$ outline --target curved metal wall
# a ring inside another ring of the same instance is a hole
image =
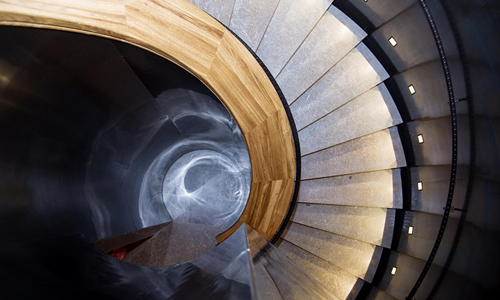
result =
[[[66,32],[26,28],[0,27],[0,77],[0,131],[1,139],[0,154],[2,186],[0,190],[1,236],[19,242],[44,239],[79,233],[91,241],[167,222],[173,220],[205,224],[219,228],[220,233],[232,226],[240,217],[249,195],[251,176],[249,155],[241,131],[224,106],[197,78],[170,62],[139,48],[105,39]],[[176,189],[163,189],[175,180]]]
[[[489,295],[498,289],[494,283],[500,281],[500,263],[494,252],[500,245],[498,218],[492,216],[500,214],[498,183],[500,169],[498,161],[497,135],[500,129],[496,121],[498,117],[499,73],[500,42],[496,29],[500,23],[496,14],[500,5],[494,1],[464,1],[428,0],[428,5],[443,44],[450,70],[458,117],[458,165],[456,182],[449,222],[433,264],[416,295],[416,299],[437,298],[467,299]],[[401,299],[408,296],[430,254],[440,227],[450,182],[450,164],[452,160],[452,136],[448,92],[436,42],[419,0],[366,1],[338,0],[333,2],[369,33],[365,43],[375,53],[391,75],[386,82],[405,123],[398,125],[409,167],[402,169],[404,189],[404,210],[398,212],[399,223],[391,249],[386,251],[372,286],[366,286],[360,298],[386,294]],[[395,277],[390,273],[393,266],[398,268]],[[398,43],[393,47],[389,40],[392,36]],[[415,231],[410,235],[407,230],[411,225]],[[418,135],[422,135],[424,142],[419,144]],[[415,89],[413,94],[409,88],[410,84]],[[424,185],[419,191],[418,182]]]

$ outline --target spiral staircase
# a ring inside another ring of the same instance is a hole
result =
[[[373,53],[373,40],[368,40],[367,27],[357,23],[330,0],[187,0],[217,20],[237,36],[260,62],[288,104],[300,147],[300,178],[296,178],[300,189],[289,218],[271,246],[251,228],[247,228],[245,239],[241,228],[216,248],[222,249],[214,257],[231,253],[231,259],[241,259],[241,253],[224,250],[220,245],[230,245],[239,239],[266,246],[272,254],[255,259],[252,271],[256,298],[263,299],[404,299],[426,263],[429,253],[421,248],[432,249],[435,233],[412,231],[427,222],[438,228],[442,211],[440,205],[422,200],[421,183],[425,182],[426,188],[440,186],[449,179],[446,157],[419,158],[422,147],[449,148],[443,141],[430,146],[421,139],[434,139],[433,134],[449,124],[440,115],[445,104],[438,104],[430,110],[438,111],[434,116],[421,106],[419,116],[392,98],[400,83],[399,98],[411,98],[416,89],[402,78],[394,80],[394,71],[385,69],[392,66],[401,71],[401,61],[382,62],[380,53]],[[150,261],[144,262],[144,253],[150,253],[166,240],[170,241],[168,252],[180,253],[177,258],[171,256],[161,263],[168,265],[196,258],[215,246],[214,233],[207,234],[202,226],[171,224],[133,252],[126,260],[139,265],[152,265]],[[404,183],[410,186],[411,209],[425,214],[415,218],[403,206]],[[202,241],[202,247],[191,253],[181,253],[185,244],[192,244],[194,240]],[[443,254],[429,274],[435,280],[446,259]],[[388,42],[382,47],[394,47],[398,42],[385,32],[375,32]],[[401,15],[415,4],[409,1],[394,9],[394,15]],[[410,133],[401,128],[407,115],[411,114]],[[401,172],[412,173],[411,182],[404,182]],[[103,240],[101,246],[109,250],[117,247]],[[402,268],[409,274],[407,282],[399,273]],[[304,291],[294,290],[293,284],[305,286]],[[285,271],[288,282],[276,274]],[[459,269],[457,277],[465,276],[466,271]],[[455,228],[458,222],[455,218],[450,225]],[[183,242],[178,239],[190,235],[193,235]],[[411,247],[418,242],[425,247]],[[425,137],[416,135],[426,131]],[[237,295],[239,287],[232,287]],[[398,217],[402,228],[397,227]],[[318,289],[318,294],[309,291]]]
[[[384,68],[362,41],[367,35],[362,29],[329,1],[190,1],[234,31],[260,58],[280,87],[290,107],[298,132],[301,150],[301,182],[297,206],[285,232],[278,243],[278,248],[321,283],[338,299],[355,298],[364,281],[372,282],[383,248],[391,248],[396,210],[402,208],[402,188],[399,168],[406,166],[405,157],[396,125],[403,121],[384,82],[389,76]]]

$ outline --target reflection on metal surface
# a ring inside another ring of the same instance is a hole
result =
[[[198,150],[186,154],[177,160],[168,171],[163,186],[163,198],[168,211],[174,220],[180,220],[195,223],[207,224],[215,226],[221,226],[227,228],[237,221],[245,206],[249,191],[248,177],[245,179],[245,169],[225,155],[216,151],[208,150]]]
[[[123,197],[139,199],[136,210],[144,228],[170,221],[177,221],[220,226],[222,232],[233,224],[241,214],[248,198],[251,179],[249,156],[241,132],[221,103],[208,96],[184,89],[176,89],[163,92],[152,103],[146,103],[131,111],[106,126],[98,135],[93,146],[94,152],[87,166],[86,198],[93,212],[93,219],[99,239],[115,234],[110,228],[109,207],[108,202],[104,201],[109,193],[115,193],[116,187],[121,187],[117,192]]]
[[[223,231],[234,223],[246,204],[250,187],[251,173],[249,156],[241,131],[224,106],[197,78],[167,60],[133,46],[100,38],[58,31],[0,26],[0,135],[2,142],[0,146],[0,237],[18,242],[51,238],[82,233],[88,241],[93,241],[172,221],[168,208],[181,207],[185,210],[183,221],[212,225]],[[182,184],[192,197],[177,193],[174,184]],[[174,181],[165,180],[167,173],[175,177]],[[179,218],[179,209],[172,215]]]

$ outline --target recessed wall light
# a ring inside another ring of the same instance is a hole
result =
[[[391,36],[388,40],[393,47],[394,47],[398,44],[394,37]]]
[[[419,191],[423,190],[423,182],[421,181],[420,180],[417,184],[417,188]]]
[[[391,271],[391,274],[394,275],[396,274],[397,268],[394,266]]]
[[[421,135],[420,133],[417,137],[419,144],[422,144],[424,141],[422,133]]]
[[[412,84],[408,86],[408,88],[410,92],[411,96],[412,95],[416,93],[416,91],[413,85]]]
[[[413,235],[414,227],[413,226],[409,226],[408,230],[408,234],[411,235]]]

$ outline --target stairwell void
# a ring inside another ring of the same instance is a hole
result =
[[[215,237],[230,228],[240,217],[247,203],[251,181],[251,167],[245,141],[239,128],[222,103],[196,78],[171,62],[136,47],[105,39],[57,31],[2,26],[0,30],[3,71],[9,82],[2,87],[2,117],[4,176],[3,200],[8,206],[3,213],[8,236],[17,241],[50,238],[78,233],[93,241],[169,222],[177,228],[189,227],[193,237],[198,231],[198,246],[191,250],[186,244],[180,259],[186,261],[202,254],[217,244]]]

